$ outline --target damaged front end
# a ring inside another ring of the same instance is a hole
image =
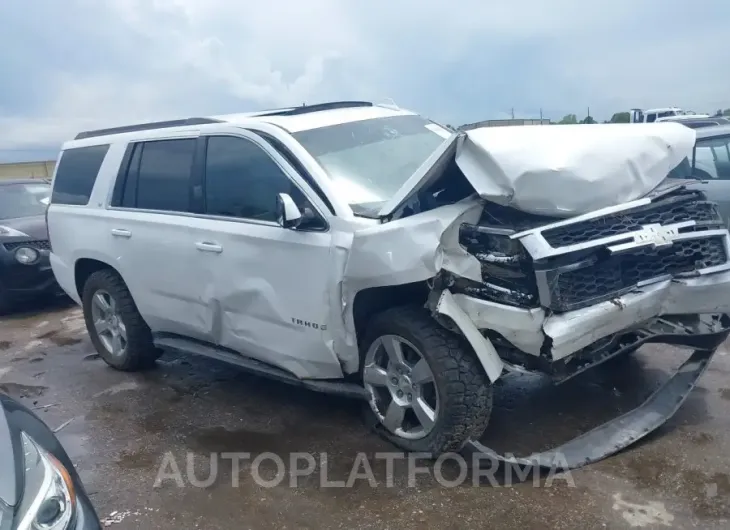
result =
[[[701,192],[686,188],[683,182],[667,180],[667,176],[684,163],[694,147],[694,131],[673,123],[650,126],[507,127],[499,131],[479,130],[453,134],[381,211],[382,224],[355,233],[342,288],[346,327],[355,330],[350,308],[359,289],[424,281],[430,291],[425,305],[440,324],[466,338],[492,383],[506,371],[549,373],[557,384],[650,342],[682,346],[696,351],[688,361],[639,408],[557,448],[567,457],[567,468],[602,459],[640,439],[672,416],[701,376],[716,349],[730,334],[730,238],[717,209]],[[465,450],[503,461],[507,459],[472,441]],[[555,451],[537,454],[518,461],[544,467]],[[462,193],[466,182],[472,195]],[[438,203],[451,195],[455,200]]]
[[[461,225],[460,244],[481,263],[483,282],[466,280],[446,271],[440,275],[441,297],[431,305],[436,314],[442,313],[444,292],[454,299],[481,334],[494,345],[509,369],[546,372],[561,381],[648,341],[663,342],[700,349],[714,349],[730,331],[727,314],[730,310],[730,270],[728,233],[714,203],[708,202],[702,193],[676,185],[661,188],[640,200],[569,219],[545,224],[543,218],[487,204],[478,223]]]
[[[730,312],[730,255],[728,233],[715,205],[700,192],[686,188],[683,181],[666,179],[684,166],[694,147],[695,131],[674,123],[645,125],[487,128],[451,135],[380,211],[383,224],[355,232],[343,283],[343,308],[346,321],[356,292],[366,288],[427,281],[431,292],[426,305],[440,323],[467,337],[493,382],[506,369],[544,372],[560,381],[637,345],[648,335],[663,336],[654,332],[660,319],[694,331],[670,338],[672,343],[696,347],[693,337],[727,331],[723,315]],[[355,334],[351,314],[345,327]]]

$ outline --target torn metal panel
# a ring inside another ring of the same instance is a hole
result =
[[[685,158],[691,158],[696,136],[695,131],[677,123],[657,123],[653,124],[625,124],[545,126],[482,128],[469,131],[457,151],[456,160],[459,167],[482,198],[529,213],[563,217],[569,217],[638,199],[657,187]]]
[[[545,318],[545,312],[543,308],[526,309],[504,305],[486,300],[482,300],[461,294],[453,294],[453,299],[468,316],[478,329],[487,329],[497,332],[519,349],[527,353],[538,355],[545,339],[543,331],[543,325]]]
[[[413,216],[356,231],[345,271],[344,290],[346,298],[352,298],[357,291],[372,287],[410,283],[430,279],[443,269],[476,281],[481,281],[481,268],[477,259],[466,252],[458,243],[458,228],[462,222],[476,222],[482,210],[482,204],[480,200],[470,199]]]
[[[450,291],[444,290],[441,294],[435,309],[438,314],[449,317],[458,328],[472,347],[476,355],[483,367],[487,375],[492,382],[496,381],[501,374],[504,366],[496,350],[490,340],[481,334],[470,317],[459,305]]]

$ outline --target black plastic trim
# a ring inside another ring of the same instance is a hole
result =
[[[187,119],[153,122],[124,126],[102,129],[86,131],[78,133],[74,139],[78,140],[109,135],[141,131],[169,128],[196,125],[200,125],[218,123],[222,121],[209,118],[198,118],[195,117]]]

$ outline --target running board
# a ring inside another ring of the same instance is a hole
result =
[[[363,387],[354,383],[337,380],[325,380],[301,379],[286,371],[279,368],[226,349],[220,348],[197,341],[176,336],[160,335],[153,337],[153,343],[158,348],[188,354],[198,355],[218,360],[234,365],[254,374],[323,393],[358,399],[367,399],[367,393]]]
[[[638,407],[619,417],[609,421],[553,449],[523,457],[517,457],[501,455],[477,441],[469,441],[461,451],[467,461],[482,468],[497,463],[555,471],[574,469],[602,460],[632,445],[658,428],[673,416],[693,389],[710,362],[716,350],[696,350],[678,369],[673,375]]]

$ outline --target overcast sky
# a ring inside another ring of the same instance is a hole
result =
[[[394,100],[398,104],[452,125],[484,119],[508,117],[513,109],[516,117],[538,117],[541,107],[545,116],[557,120],[569,112],[584,118],[588,108],[599,121],[632,107],[677,106],[702,112],[730,107],[730,0],[457,0],[0,0],[0,160],[43,158],[79,130],[158,119],[234,112],[336,99]]]

